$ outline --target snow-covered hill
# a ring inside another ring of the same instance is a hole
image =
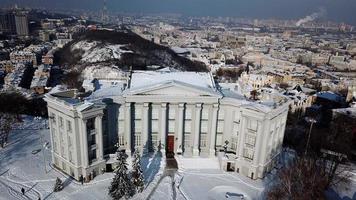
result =
[[[117,31],[99,30],[94,31],[88,31],[79,36],[60,50],[55,53],[55,63],[63,67],[67,66],[66,70],[71,70],[74,66],[78,69],[84,69],[89,66],[96,65],[110,66],[115,65],[122,69],[127,69],[131,67],[134,69],[149,70],[148,66],[170,67],[182,71],[207,71],[207,68],[205,64],[187,59],[178,55],[168,47],[158,45],[150,41],[146,40],[134,33],[128,30]]]
[[[133,53],[132,51],[126,50],[122,48],[127,46],[128,45],[112,44],[103,44],[102,42],[96,41],[91,42],[84,40],[85,41],[80,41],[72,46],[72,51],[77,51],[75,50],[84,51],[81,60],[82,63],[92,63],[109,61],[114,60],[120,60],[123,53]]]

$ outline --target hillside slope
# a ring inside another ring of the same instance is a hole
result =
[[[169,67],[183,71],[207,71],[207,68],[205,64],[199,62],[195,62],[183,57],[179,56],[169,48],[159,45],[147,40],[128,30],[119,31],[98,30],[94,31],[88,31],[80,35],[70,43],[60,50],[55,53],[55,60],[56,64],[63,66],[68,70],[74,67],[78,67],[82,69],[87,66],[102,64],[103,65],[114,65],[124,69],[130,68],[144,70],[148,68],[146,67],[152,65],[164,67]]]

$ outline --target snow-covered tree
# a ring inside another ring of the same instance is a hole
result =
[[[114,178],[113,179],[109,188],[109,194],[114,200],[118,200],[122,198],[123,197],[127,199],[131,196],[133,195],[133,186],[131,181],[129,177],[127,164],[126,160],[128,156],[127,155],[126,153],[118,151],[117,153],[118,167],[115,173],[116,173]]]
[[[136,150],[134,154],[133,164],[132,175],[132,180],[134,185],[137,192],[142,192],[144,188],[144,179],[142,170],[141,165],[141,159],[140,154],[138,150]]]
[[[57,177],[54,187],[53,191],[56,192],[61,191],[63,188],[63,184],[61,180]]]

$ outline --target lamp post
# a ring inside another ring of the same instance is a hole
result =
[[[305,117],[305,120],[310,123],[310,127],[309,129],[307,141],[305,151],[305,155],[306,157],[307,153],[309,145],[311,133],[313,125],[313,124],[317,122],[314,118],[309,117]]]

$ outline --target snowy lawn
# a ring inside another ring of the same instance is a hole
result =
[[[42,199],[75,199],[98,200],[110,199],[108,195],[108,187],[114,175],[113,173],[106,173],[97,177],[89,183],[82,185],[54,168],[50,165],[51,161],[50,143],[48,149],[43,148],[43,144],[50,141],[49,130],[45,128],[46,120],[36,119],[32,117],[25,117],[24,122],[16,127],[10,135],[9,143],[4,149],[0,149],[0,200],[25,199],[32,199],[36,200],[40,197]],[[146,181],[151,183],[146,186],[146,190],[141,194],[134,197],[134,199],[142,199],[141,197],[147,196],[158,181],[165,165],[164,159],[154,156],[147,158],[142,158],[142,167],[145,174]],[[64,182],[64,188],[61,192],[53,193],[53,189],[57,176]],[[21,187],[26,190],[25,197],[21,193]],[[128,159],[128,164],[132,161]],[[45,167],[45,160],[46,162],[46,170]]]
[[[242,194],[245,199],[260,199],[265,189],[265,183],[261,180],[251,180],[236,173],[228,173],[220,170],[218,158],[190,158],[176,157],[179,164],[179,169],[178,176],[180,176],[179,191],[188,199],[194,200],[205,199],[215,200],[226,199],[241,199]]]

